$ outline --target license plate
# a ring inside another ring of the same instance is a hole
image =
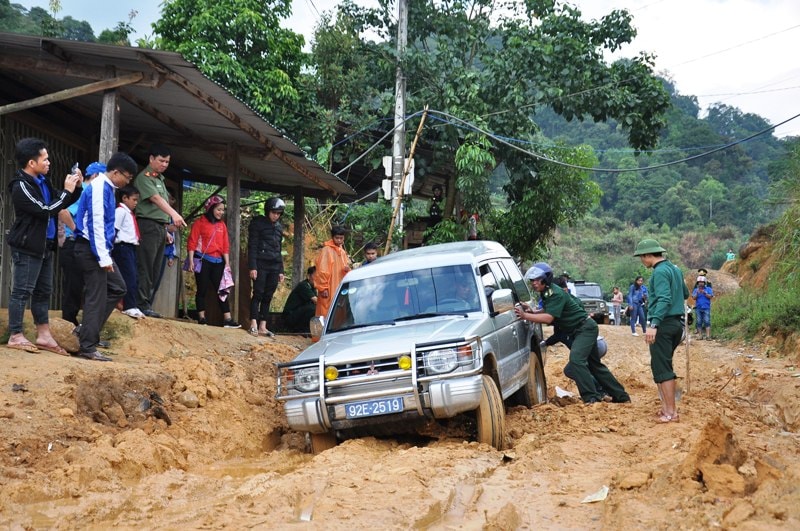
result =
[[[380,399],[354,403],[346,404],[345,407],[346,418],[350,419],[364,417],[389,414],[403,411],[403,399],[399,397],[394,398]]]

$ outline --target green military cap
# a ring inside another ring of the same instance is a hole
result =
[[[667,252],[655,239],[642,239],[637,245],[634,252],[633,256],[639,256],[647,254],[653,254]]]

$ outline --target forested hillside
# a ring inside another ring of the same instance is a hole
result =
[[[785,158],[788,143],[773,136],[768,121],[757,115],[744,113],[736,108],[721,104],[713,105],[702,119],[696,97],[678,94],[671,83],[663,81],[670,94],[672,105],[666,116],[666,123],[655,149],[637,153],[627,146],[627,138],[618,131],[618,124],[612,120],[605,123],[566,121],[551,112],[544,111],[536,115],[536,120],[546,137],[572,145],[584,143],[593,147],[599,160],[598,168],[624,170],[620,172],[595,172],[592,177],[601,186],[603,193],[596,216],[608,216],[637,225],[650,221],[659,225],[688,228],[713,224],[718,227],[731,226],[743,234],[749,234],[759,225],[774,219],[779,213],[768,199],[771,180],[770,166]]]
[[[791,195],[786,193],[787,183],[795,181],[792,151],[799,144],[796,138],[778,139],[773,135],[768,122],[761,117],[723,104],[715,104],[702,116],[696,97],[678,94],[672,84],[664,80],[673,104],[666,116],[666,124],[655,149],[637,153],[626,145],[627,141],[615,122],[567,121],[546,110],[536,114],[543,136],[566,145],[587,144],[595,149],[599,168],[630,171],[593,172],[592,178],[602,188],[602,198],[592,213],[572,227],[561,227],[547,256],[572,275],[598,281],[608,293],[613,285],[627,286],[635,275],[648,273],[630,255],[637,241],[643,237],[656,236],[670,252],[670,258],[686,269],[701,267],[720,268],[728,248],[738,252],[756,229],[777,219],[789,204]]]
[[[794,175],[788,154],[796,140],[774,138],[766,119],[720,103],[701,113],[696,96],[679,94],[669,80],[653,75],[650,57],[605,64],[602,51],[611,43],[621,47],[632,38],[631,13],[616,11],[604,22],[584,22],[578,9],[523,6],[490,24],[492,1],[475,2],[476,11],[463,12],[463,7],[412,3],[410,17],[414,38],[409,44],[408,114],[427,105],[439,112],[428,120],[420,142],[429,158],[417,152],[416,173],[425,190],[426,171],[448,179],[452,212],[479,212],[481,236],[503,241],[514,253],[526,259],[544,257],[576,275],[601,282],[607,291],[615,283],[626,284],[641,266],[628,256],[635,243],[645,235],[658,238],[682,267],[720,267],[728,248],[738,249],[756,228],[777,219],[790,195],[775,190]],[[276,123],[334,173],[365,155],[361,164],[340,175],[356,188],[372,171],[381,174],[380,160],[390,147],[390,138],[378,149],[365,153],[389,130],[394,100],[394,27],[390,13],[343,3],[335,17],[323,19],[316,33],[311,55],[299,53],[303,38],[279,27],[280,19],[290,13],[290,3],[280,2],[250,19],[227,23],[241,5],[235,0],[224,0],[200,14],[189,0],[176,0],[164,8],[150,45],[180,51],[209,76]],[[127,43],[130,19],[96,37],[89,23],[38,8],[27,9],[0,0],[0,30],[91,41]],[[351,225],[357,242],[387,239],[389,207],[383,202],[344,204],[336,216],[321,216]],[[438,235],[442,239],[461,239],[466,232],[457,218]],[[407,221],[426,216],[426,204],[420,200],[408,202]],[[247,46],[241,35],[259,35],[258,42],[271,42],[269,52]],[[563,164],[524,155],[500,138],[512,139],[525,149]],[[362,36],[370,28],[384,40],[373,41]],[[507,72],[526,72],[509,85]],[[324,207],[310,204],[307,211],[313,215]],[[565,42],[563,34],[586,36]],[[578,169],[594,165],[594,173]],[[408,122],[409,136],[417,122]]]

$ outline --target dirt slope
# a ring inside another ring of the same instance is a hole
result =
[[[304,453],[304,436],[287,431],[280,406],[275,401],[274,362],[292,359],[308,340],[290,335],[267,341],[238,331],[164,320],[133,321],[117,314],[113,315],[115,362],[106,364],[0,348],[0,528],[21,529],[247,528],[286,529],[305,521],[305,529],[656,529],[677,528],[800,529],[800,372],[797,359],[770,358],[762,345],[727,345],[706,341],[690,342],[688,368],[683,345],[675,362],[681,379],[680,422],[658,425],[654,416],[659,407],[643,337],[632,337],[628,327],[600,327],[611,347],[606,361],[634,398],[631,405],[601,404],[586,406],[566,400],[530,408],[508,409],[509,450],[502,452],[455,437],[437,439],[353,439],[315,457]],[[568,352],[560,346],[550,350],[546,366],[550,396],[557,387],[576,393],[575,386],[561,374]],[[602,501],[581,503],[606,485],[609,491]],[[59,324],[59,334],[68,334],[68,325]]]

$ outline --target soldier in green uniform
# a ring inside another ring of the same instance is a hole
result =
[[[155,282],[161,269],[166,241],[167,226],[173,224],[179,228],[187,226],[183,217],[171,207],[163,173],[168,168],[170,160],[169,148],[161,144],[154,144],[149,151],[149,165],[135,177],[134,185],[140,191],[140,201],[136,209],[136,214],[140,232],[140,243],[137,249],[137,267],[138,283],[137,306],[147,317],[162,317],[152,309]]]
[[[685,283],[683,274],[680,269],[664,257],[665,250],[655,239],[644,239],[637,244],[634,253],[646,267],[654,269],[649,284],[648,314],[650,323],[645,335],[645,340],[649,347],[651,358],[651,370],[662,401],[662,407],[657,416],[660,423],[675,422],[679,420],[675,401],[676,375],[673,370],[673,353],[681,342],[683,330],[682,318],[684,314],[685,301],[689,296],[689,291]]]
[[[309,332],[309,322],[314,316],[316,308],[317,294],[313,284],[314,275],[316,271],[316,266],[310,266],[307,271],[307,279],[299,283],[291,292],[286,301],[283,312],[284,317],[292,332]]]
[[[630,402],[630,397],[624,388],[605,365],[601,361],[597,345],[598,325],[587,313],[578,299],[571,296],[559,287],[552,288],[553,278],[552,268],[546,262],[540,262],[533,265],[526,273],[525,278],[530,281],[533,289],[541,295],[543,303],[542,310],[534,310],[529,307],[514,308],[518,317],[531,322],[553,325],[573,338],[569,359],[572,376],[576,383],[582,400],[586,403],[593,403],[603,400],[603,395],[597,388],[596,381],[611,397],[613,402],[620,403]]]

